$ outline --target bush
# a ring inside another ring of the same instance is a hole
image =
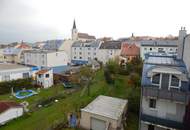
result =
[[[28,89],[30,88],[34,88],[34,84],[32,83],[32,79],[30,78],[26,78],[28,79],[21,79],[9,81],[1,82],[0,85],[0,94],[4,94],[11,93],[11,89],[13,86],[14,91],[16,91],[20,90],[24,88]]]

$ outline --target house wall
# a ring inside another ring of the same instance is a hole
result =
[[[143,122],[141,122],[141,125],[140,130],[148,130],[148,124],[147,124]],[[155,126],[155,130],[167,130],[167,128],[159,127],[160,126]],[[175,130],[177,129],[173,129],[171,130]]]
[[[104,63],[104,64],[110,60],[111,59],[115,59],[117,56],[119,58],[121,51],[121,49],[99,49],[98,54],[98,60]]]
[[[98,58],[98,47],[84,47],[80,46],[82,47],[72,47],[72,60],[89,61],[87,60],[92,59]],[[80,54],[81,53],[83,54]]]
[[[81,118],[80,125],[82,128],[89,129],[91,128],[91,119],[92,117],[98,119],[102,120],[106,122],[106,128],[109,123],[111,123],[111,125],[112,129],[110,130],[116,130],[117,126],[119,126],[117,120],[116,120],[109,118],[101,116],[86,112],[82,111],[81,114]]]
[[[190,53],[190,35],[188,35],[185,40],[184,48],[183,59],[186,65],[186,67],[189,73],[189,78],[190,76],[190,57],[189,59]]]
[[[8,122],[8,121],[21,116],[23,115],[23,108],[19,107],[20,108],[11,108],[4,112],[0,114],[0,124],[4,124],[4,123]]]
[[[144,61],[145,57],[146,52],[147,53],[154,52],[158,52],[158,48],[163,48],[163,51],[167,52],[166,53],[166,54],[173,53],[177,53],[177,45],[176,47],[170,46],[171,47],[166,47],[152,46],[141,46],[140,49],[140,56]],[[149,49],[152,48],[152,50]]]
[[[10,77],[9,81],[10,80],[15,80],[24,78],[23,75],[23,73],[29,73],[29,77],[31,77],[32,73],[30,70],[30,68],[24,68],[20,69],[8,70],[0,71],[0,82],[5,81],[5,79],[3,78],[5,75]]]
[[[68,63],[68,55],[63,51],[59,51],[57,52],[51,53],[47,53],[47,65],[45,66],[49,67],[64,66],[66,66]]]
[[[71,48],[74,41],[72,40],[65,40],[63,44],[60,46],[59,50],[61,50],[65,51],[68,57],[68,62],[71,63]]]
[[[182,122],[184,117],[185,111],[185,104],[181,104],[174,102],[166,100],[157,99],[156,104],[156,109],[149,108],[149,98],[145,97],[144,97],[142,99],[142,113],[145,114],[160,118],[167,119],[175,121]]]
[[[38,74],[37,76],[37,83],[38,85],[42,85],[44,88],[48,88],[52,86],[53,84],[53,73],[52,68],[51,71],[50,69],[47,73],[43,74],[40,78]],[[44,77],[46,76],[44,75],[49,74],[49,78]]]
[[[48,67],[65,66],[66,66],[68,62],[68,55],[63,51],[56,51],[58,52],[42,53],[44,52],[40,53],[34,53],[26,52],[24,55],[24,63],[27,65],[39,66]]]

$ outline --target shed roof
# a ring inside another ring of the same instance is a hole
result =
[[[31,68],[23,65],[15,64],[7,63],[3,63],[1,64],[0,65],[0,71],[10,70],[14,69],[18,69],[29,68],[27,69]]]
[[[1,113],[11,108],[17,107],[21,107],[23,106],[15,102],[3,101],[1,101],[0,104],[0,113]]]
[[[99,96],[93,101],[88,105],[84,108],[80,110],[83,111],[88,112],[94,114],[95,114],[106,117],[111,118],[117,120],[118,120],[121,115],[123,112],[128,102],[128,100],[106,96],[101,95]]]

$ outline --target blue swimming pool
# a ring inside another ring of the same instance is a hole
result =
[[[15,97],[19,99],[23,99],[34,95],[38,93],[32,90],[19,90],[21,91],[18,91],[15,93]]]

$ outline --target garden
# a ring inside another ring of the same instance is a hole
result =
[[[94,75],[89,75],[89,67],[88,69],[82,68],[80,74],[82,87],[80,87],[75,91],[71,91],[63,87],[63,85],[59,84],[46,90],[40,90],[40,93],[32,96],[25,99],[17,99],[13,97],[11,99],[10,94],[6,94],[0,95],[0,100],[12,100],[17,102],[21,102],[25,101],[29,102],[29,107],[30,111],[20,118],[14,120],[10,122],[4,126],[0,127],[1,130],[13,130],[11,129],[18,130],[33,130],[58,130],[62,129],[66,130],[65,126],[67,126],[68,122],[67,117],[69,113],[76,113],[80,118],[80,109],[84,107],[99,95],[104,95],[122,98],[130,100],[128,106],[129,106],[126,130],[138,130],[138,119],[140,96],[140,89],[139,85],[140,81],[140,72],[135,72],[139,66],[135,69],[131,69],[130,72],[124,73],[126,74],[121,74],[121,69],[127,71],[127,65],[124,67],[116,64],[112,61],[103,68],[96,72],[90,72],[90,73]],[[106,77],[105,73],[109,73],[111,77]],[[57,98],[58,102],[54,102]],[[37,107],[41,105],[44,107]],[[46,106],[43,104],[49,104]],[[67,130],[72,130],[71,128]]]

